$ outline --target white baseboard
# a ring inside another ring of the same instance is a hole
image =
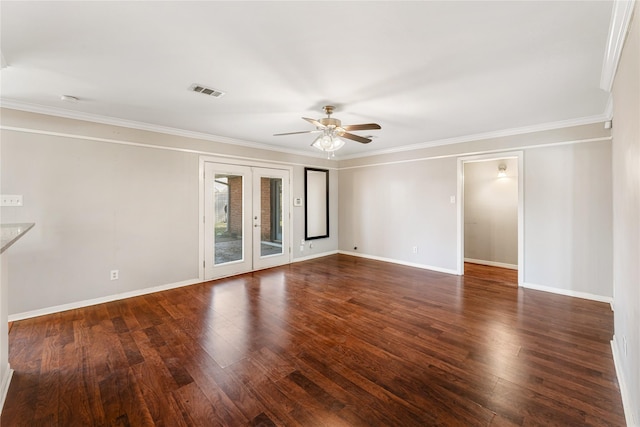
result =
[[[314,254],[302,257],[295,258],[292,262],[295,263],[314,259],[336,254],[340,252],[336,250],[333,251],[326,252],[315,254]]]
[[[71,310],[114,301],[134,297],[162,291],[205,282],[206,280],[199,278],[189,280],[146,288],[123,293],[65,304],[19,313],[8,315],[8,321],[11,322]],[[311,255],[306,257],[294,259],[292,262],[298,262],[326,256],[338,253],[338,250]]]
[[[0,414],[3,408],[8,391],[12,376],[14,371],[11,369],[9,364],[7,364],[7,370],[4,377],[0,384]]]
[[[516,264],[511,264],[492,261],[482,260],[473,259],[469,258],[464,258],[464,261],[467,262],[475,264],[485,265],[489,266],[505,268],[514,270],[518,270],[518,265]]]
[[[620,354],[619,351],[615,334],[611,341],[611,345],[615,369],[621,394],[625,416],[627,426],[637,426],[640,424],[640,420],[635,420],[634,411],[630,394],[624,375],[622,375]]]
[[[9,315],[7,320],[11,322],[71,310],[114,301],[143,295],[205,282],[206,280],[199,278],[189,280],[146,288],[123,293],[65,304]],[[296,258],[291,262],[298,262],[326,256],[339,253],[337,250],[323,253],[316,254],[301,258]]]
[[[338,253],[353,256],[375,260],[379,261],[388,262],[401,265],[413,267],[449,274],[458,275],[456,270],[442,268],[423,264],[408,262],[400,260],[370,255],[355,252],[345,251],[340,251],[339,249]]]
[[[113,295],[75,302],[61,305],[53,306],[41,309],[14,314],[7,316],[10,322],[51,314],[65,311],[73,309],[81,308],[113,301],[144,295],[152,293],[191,285],[204,282],[204,280],[198,279],[191,279],[184,281],[151,287]]]
[[[611,305],[613,302],[613,298],[604,296],[570,290],[535,284],[529,283],[523,283],[519,286],[525,288],[558,294],[567,296],[608,303]]]

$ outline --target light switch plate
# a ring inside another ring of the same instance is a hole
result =
[[[23,206],[23,196],[21,195],[1,195],[0,198],[0,206]]]
[[[294,199],[294,206],[298,207],[302,206],[302,198],[298,197],[297,197],[295,198]]]

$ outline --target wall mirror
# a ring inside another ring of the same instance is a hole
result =
[[[305,240],[309,240],[329,237],[329,171],[327,170],[312,168],[305,168]]]

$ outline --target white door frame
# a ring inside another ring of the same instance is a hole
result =
[[[205,255],[204,251],[205,241],[205,232],[204,221],[205,217],[204,210],[205,202],[204,198],[205,190],[205,163],[209,162],[214,163],[261,168],[278,169],[287,171],[289,178],[289,188],[292,188],[293,167],[277,163],[259,162],[241,158],[233,158],[210,156],[199,156],[199,217],[198,221],[199,239],[199,249],[198,262],[199,280],[205,281],[205,269],[204,265]],[[288,247],[284,248],[288,262],[291,263],[292,255],[293,233],[293,222],[291,213],[293,210],[291,195],[291,190],[286,200],[283,199],[283,204],[287,203],[290,212],[288,220],[289,224],[288,231],[290,237]]]
[[[510,158],[516,158],[518,165],[518,286],[522,286],[524,279],[525,266],[524,261],[525,257],[524,248],[524,184],[523,151],[508,151],[460,157],[459,156],[457,164],[457,197],[458,201],[457,220],[457,238],[458,242],[457,269],[457,275],[464,275],[464,164],[473,162],[494,160]]]

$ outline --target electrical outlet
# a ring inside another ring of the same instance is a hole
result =
[[[110,275],[110,280],[118,280],[119,278],[119,270],[111,270]]]
[[[623,351],[626,358],[627,355],[627,341],[626,336],[623,336]]]
[[[300,248],[300,252],[303,252],[304,250],[304,245],[301,245]]]
[[[418,246],[413,246],[412,251],[415,254],[419,253],[418,252]]]
[[[23,196],[21,195],[4,195],[0,196],[0,206],[23,206]]]

